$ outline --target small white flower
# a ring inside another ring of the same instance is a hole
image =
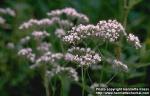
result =
[[[3,17],[0,16],[0,24],[4,24],[6,21]]]
[[[79,23],[85,23],[89,22],[89,20],[87,16],[83,14],[77,12],[75,9],[71,8],[63,8],[65,9],[60,9],[54,10],[46,14],[49,16],[54,17],[62,16],[60,15],[65,14],[66,14],[66,15],[69,19],[73,20],[77,18]]]
[[[65,55],[65,60],[70,61],[72,61],[74,57],[72,54],[68,53]]]
[[[122,62],[115,59],[114,61],[113,59],[113,66],[114,68],[118,68],[119,69],[120,67],[121,70],[128,71],[128,66],[122,63]]]
[[[129,34],[127,38],[127,41],[135,46],[136,50],[137,49],[141,48],[141,45],[139,40],[138,37],[133,35],[134,34]]]
[[[67,35],[65,37],[64,35],[63,41],[70,43],[76,43],[81,40],[89,37],[89,38],[93,36],[101,39],[105,41],[114,42],[118,40],[121,35],[126,36],[126,33],[123,27],[120,23],[115,20],[110,20],[106,21],[102,20],[103,21],[99,21],[99,22],[96,26],[94,25],[88,24],[90,25],[83,25],[81,24],[72,28],[72,30],[68,31]]]
[[[9,8],[5,8],[7,9],[0,8],[0,13],[5,14],[7,14],[11,16],[15,16],[16,15],[14,10],[13,10]]]
[[[28,59],[33,62],[35,61],[35,54],[32,53],[32,49],[30,48],[23,48],[25,49],[21,49],[18,53],[18,55],[24,56]]]
[[[32,35],[35,39],[39,39],[49,36],[50,34],[45,31],[34,31],[32,34]]]
[[[46,42],[42,42],[37,48],[37,50],[45,52],[49,51],[49,49],[51,46],[52,45]]]
[[[7,48],[14,49],[12,48],[16,48],[15,47],[14,43],[10,42],[7,44]]]
[[[61,29],[56,29],[55,34],[60,38],[65,35],[65,30]]]
[[[25,36],[27,37],[22,38],[20,41],[21,44],[25,44],[26,43],[31,39],[30,36]]]
[[[70,48],[72,49],[68,49],[68,52],[70,53],[66,53],[65,58],[65,60],[79,63],[80,68],[82,66],[88,66],[92,64],[95,64],[101,61],[101,57],[89,48],[84,49],[86,48],[74,47]],[[82,54],[77,54],[78,52]]]

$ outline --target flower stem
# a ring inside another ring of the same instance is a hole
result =
[[[129,10],[130,9],[128,5],[129,1],[128,3],[128,0],[123,0],[123,12],[122,21],[124,29],[126,30],[127,25],[126,27],[127,24],[127,21]],[[120,59],[121,51],[123,50],[121,50],[123,38],[121,36],[121,39],[119,43],[115,49],[116,57],[119,61]]]
[[[84,71],[83,67],[81,67],[82,75],[82,88],[83,86],[82,91],[82,96],[84,96]]]
[[[45,84],[46,96],[50,96],[49,92],[48,79],[46,75],[45,78]]]
[[[123,25],[126,30],[126,28],[127,20],[129,11],[128,2],[127,0],[124,0],[124,7],[123,12],[124,10],[123,21]]]
[[[49,84],[48,77],[46,73],[47,69],[47,65],[45,63],[44,65],[43,68],[44,66],[43,71],[44,71],[43,74],[44,76],[43,77],[44,81],[44,85],[46,94],[46,96],[50,96],[49,89]]]

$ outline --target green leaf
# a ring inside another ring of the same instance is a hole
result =
[[[128,5],[129,3],[129,7],[130,9],[142,1],[143,0],[129,0]]]
[[[144,63],[146,64],[142,63],[139,63],[141,64],[136,64],[135,68],[138,68],[150,66],[150,63]]]
[[[144,73],[133,73],[135,74],[131,74],[128,78],[129,79],[138,77],[142,77],[142,76],[146,74]]]

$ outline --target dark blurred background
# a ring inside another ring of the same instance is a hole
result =
[[[33,71],[29,70],[28,62],[18,59],[17,50],[8,48],[7,46],[8,42],[12,42],[16,45],[24,33],[20,32],[18,29],[19,25],[28,20],[32,18],[36,18],[39,19],[47,17],[46,13],[54,9],[59,9],[69,7],[75,8],[79,12],[85,14],[90,18],[90,23],[96,24],[98,21],[102,20],[115,19],[122,22],[123,18],[123,0],[0,0],[0,8],[5,8],[9,7],[15,10],[17,16],[13,17],[6,17],[9,27],[0,26],[0,96],[44,96],[44,88],[42,84],[40,75],[38,71]],[[122,87],[150,87],[150,30],[150,0],[134,0],[137,1],[131,8],[128,15],[127,32],[133,33],[139,37],[143,47],[138,52],[132,51],[136,49],[132,48],[124,50],[128,55],[127,60],[131,62],[128,65],[131,70],[124,79],[125,83],[119,86]],[[81,92],[80,87],[75,84],[73,84],[70,91],[71,92],[69,96],[81,96],[76,94]],[[117,86],[117,82],[119,82],[116,77],[110,86]],[[58,80],[58,86],[60,86]],[[58,88],[58,93],[60,89]]]

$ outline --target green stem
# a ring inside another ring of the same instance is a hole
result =
[[[44,78],[43,76],[44,81],[44,85],[46,94],[46,96],[50,96],[49,89],[49,84],[48,77],[46,73],[47,69],[47,65],[45,64],[42,66],[44,67],[43,70],[43,74]]]
[[[46,92],[46,96],[50,96],[49,92],[48,79],[46,75],[45,77],[45,86]]]
[[[126,30],[127,21],[129,20],[127,20],[129,11],[130,7],[129,9],[128,2],[130,1],[126,0],[123,0],[123,12],[122,21],[124,29]],[[121,50],[122,44],[122,40],[123,42],[122,36],[121,39],[119,43],[115,49],[116,53],[116,57],[119,61],[120,59]]]
[[[101,69],[100,78],[100,83],[102,83],[103,77],[104,72],[103,69]],[[102,68],[105,68],[104,67],[104,62],[102,62]]]
[[[118,73],[114,74],[106,83],[107,86],[115,77]]]
[[[83,67],[81,68],[82,74],[82,88],[83,86],[82,91],[82,96],[84,96],[84,71]]]
[[[70,83],[66,77],[65,77],[61,79],[61,96],[68,96],[69,91],[70,87]]]
[[[124,10],[123,23],[124,28],[126,29],[127,20],[129,11],[128,2],[127,0],[124,0],[124,9],[122,10]]]
[[[128,3],[130,2],[128,0],[124,0],[123,4],[124,2],[123,6],[124,4],[123,11],[123,24],[125,31],[126,29],[127,25],[126,27],[127,23],[128,19],[127,21],[128,17],[129,9],[130,9]],[[122,50],[121,51],[122,47],[121,49],[122,45],[121,47],[122,43],[122,38],[119,43],[120,46],[118,48],[116,54],[117,52],[117,59],[120,59],[120,55]],[[124,74],[122,73],[121,75],[122,79],[121,77],[122,81],[122,84],[126,85],[123,83],[125,83],[124,78]]]
[[[102,83],[103,77],[104,72],[103,69],[101,69],[100,78],[100,83]],[[106,42],[105,49],[106,51],[108,47],[108,42]],[[104,67],[104,62],[102,62],[102,68],[105,68]]]
[[[51,81],[50,84],[50,85],[52,89],[52,96],[55,96],[55,81],[57,80],[54,80],[54,86]]]

